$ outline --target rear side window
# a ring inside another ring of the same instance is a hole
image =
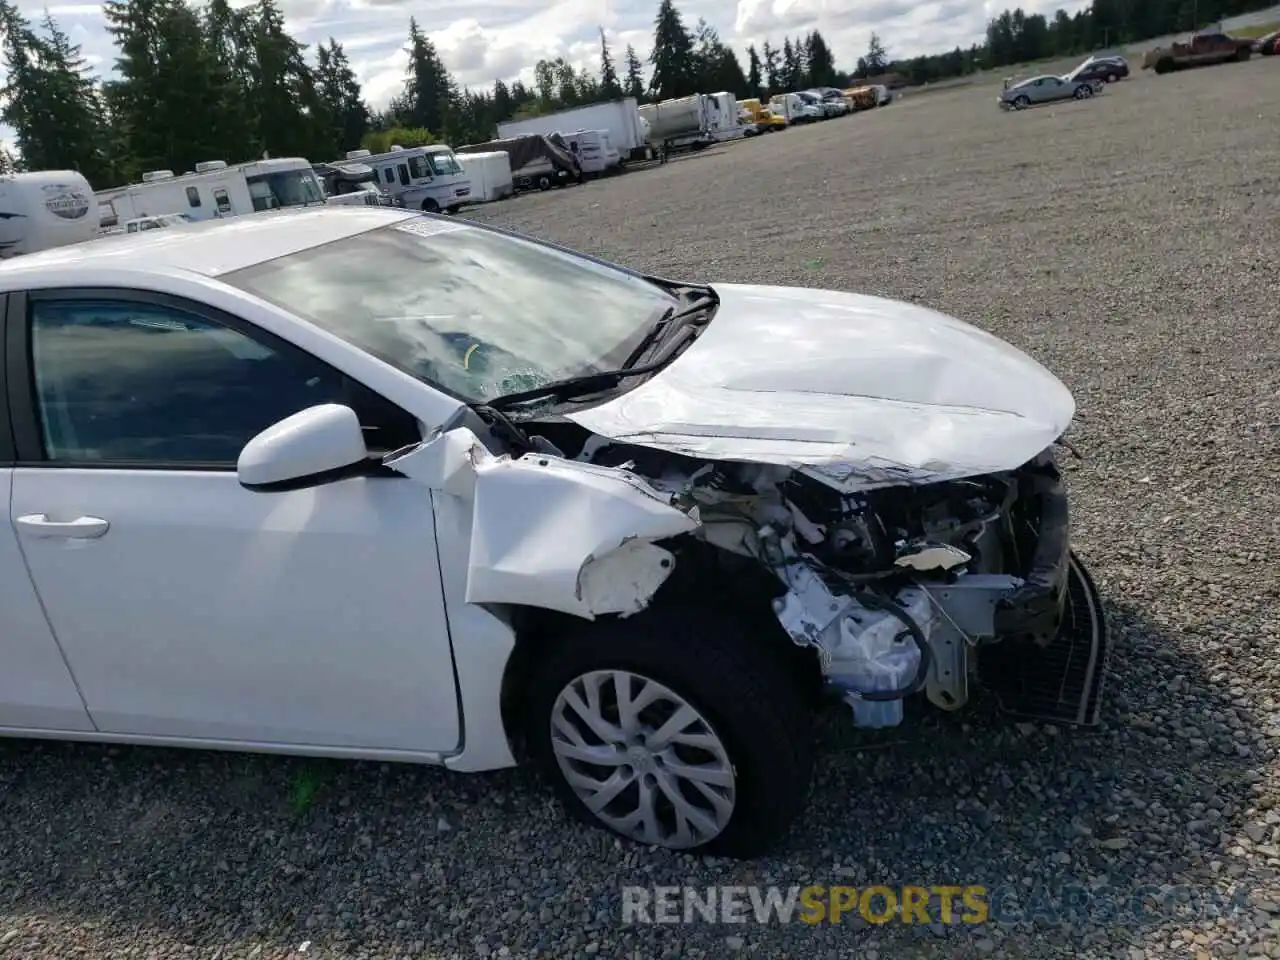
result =
[[[192,186],[186,187],[186,194],[190,208],[199,208],[202,204],[201,198],[197,187]]]
[[[38,412],[47,459],[58,463],[195,464],[233,466],[245,444],[264,428],[307,407],[328,402],[347,403],[357,409],[371,448],[391,450],[418,439],[416,422],[316,359],[297,352],[277,350],[231,328],[170,306],[128,300],[40,299],[30,306],[30,343]]]

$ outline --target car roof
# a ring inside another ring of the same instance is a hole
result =
[[[423,215],[413,211],[368,207],[318,206],[197,222],[141,235],[111,235],[8,259],[0,264],[0,285],[8,286],[25,274],[84,268],[156,272],[172,269],[213,277]]]

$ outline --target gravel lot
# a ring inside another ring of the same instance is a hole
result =
[[[983,702],[958,718],[917,709],[906,726],[879,736],[852,731],[840,713],[829,718],[808,819],[775,858],[755,863],[703,862],[617,843],[602,833],[571,826],[528,771],[470,777],[411,767],[12,742],[0,748],[0,953],[18,957],[661,957],[1280,956],[1280,661],[1280,497],[1275,478],[1280,456],[1280,100],[1280,62],[1268,60],[1123,83],[1094,102],[1000,114],[991,87],[930,94],[875,112],[725,147],[625,177],[499,204],[476,215],[662,273],[839,288],[914,300],[970,320],[1026,348],[1075,390],[1081,417],[1072,439],[1085,457],[1072,472],[1076,539],[1108,602],[1117,638],[1105,728],[1089,734],[1001,722]],[[1252,902],[1215,919],[1161,905],[1077,924],[914,924],[621,926],[622,884],[984,884],[1021,890],[1024,904],[1049,881],[1132,891],[1145,884],[1246,891]]]

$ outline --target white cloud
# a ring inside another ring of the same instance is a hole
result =
[[[625,44],[632,43],[643,60],[648,55],[658,0],[434,0],[281,0],[288,25],[299,40],[312,46],[333,37],[343,44],[372,104],[381,108],[401,89],[406,61],[405,47],[410,16],[415,18],[436,45],[445,63],[461,84],[486,89],[497,79],[532,81],[532,66],[538,59],[563,56],[580,69],[599,70],[599,28],[604,27],[620,71]],[[943,51],[981,41],[987,20],[1006,5],[998,0],[939,0],[915,5],[907,0],[675,0],[689,29],[704,16],[739,53],[745,69],[747,45],[781,44],[784,37],[819,29],[830,44],[839,68],[850,69],[867,48],[871,32],[877,32],[893,57]],[[112,70],[116,54],[97,4],[69,3],[50,6],[49,11],[82,49],[88,62],[100,73]],[[1074,12],[1087,1],[1029,0],[1022,9],[1050,14],[1060,5]],[[44,9],[33,0],[19,0],[24,14],[37,21]],[[0,127],[0,138],[9,139],[12,132]],[[232,0],[239,7],[251,0]]]

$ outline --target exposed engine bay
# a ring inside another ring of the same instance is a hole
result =
[[[622,484],[645,495],[650,505],[576,550],[582,562],[559,573],[567,601],[559,608],[582,616],[631,615],[646,607],[682,559],[682,544],[692,539],[729,558],[766,570],[776,581],[772,610],[794,643],[815,653],[824,679],[848,704],[857,727],[889,727],[903,721],[903,699],[922,691],[936,707],[953,711],[966,705],[981,650],[1002,704],[1015,713],[1086,725],[1096,722],[1107,650],[1105,627],[1090,581],[1069,550],[1067,497],[1052,447],[1014,471],[923,485],[877,485],[849,494],[790,467],[745,463],[707,462],[656,449],[608,441],[564,420],[513,422],[498,414],[482,430],[491,437],[482,454],[476,432],[462,427],[439,438],[469,436],[466,460],[482,479],[451,488],[466,491],[493,504],[500,493],[499,463],[566,476],[574,470],[601,500],[574,500],[585,521],[603,532],[613,521],[601,484]],[[473,533],[468,602],[518,602],[513,562],[501,560],[502,544],[482,531]],[[537,531],[513,532],[509,522],[503,536],[533,538]],[[539,603],[554,603],[545,577]],[[456,466],[435,467],[459,477]]]

